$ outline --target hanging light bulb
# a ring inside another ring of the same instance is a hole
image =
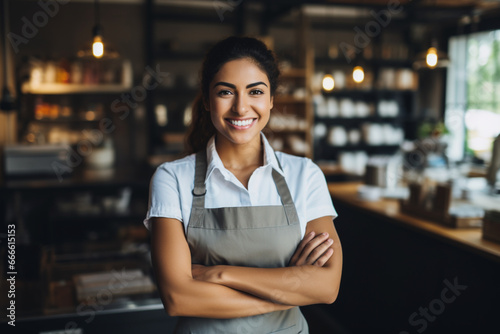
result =
[[[426,63],[429,68],[435,68],[438,62],[438,57],[437,50],[435,47],[431,47],[427,50],[426,59]]]
[[[333,76],[329,74],[326,74],[323,78],[322,82],[322,86],[325,91],[329,91],[333,90],[335,85]]]
[[[364,71],[363,67],[359,66],[355,66],[353,70],[353,79],[356,83],[360,83],[363,82],[364,78]]]
[[[94,35],[94,39],[92,47],[92,52],[95,58],[100,58],[103,56],[104,52],[104,45],[102,41],[102,37],[99,35],[95,36]]]
[[[413,67],[415,70],[426,69],[446,68],[450,63],[450,59],[446,52],[439,50],[437,41],[434,37],[429,48],[417,54],[413,63]]]
[[[98,0],[95,0],[95,17],[96,21],[95,25],[93,29],[93,39],[92,52],[93,56],[97,58],[101,58],[104,54],[104,45],[102,39],[102,35],[100,22],[100,18],[99,5]]]

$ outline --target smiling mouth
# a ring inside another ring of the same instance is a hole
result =
[[[254,122],[257,119],[234,120],[236,119],[226,119],[227,122],[232,126],[239,129],[243,128],[247,128],[251,126]]]

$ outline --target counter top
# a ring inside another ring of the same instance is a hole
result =
[[[77,168],[71,174],[63,174],[59,180],[56,174],[41,176],[17,176],[0,180],[0,190],[40,190],[44,191],[48,190],[69,188],[74,190],[77,189],[90,189],[104,187],[120,187],[133,186],[148,189],[150,179],[154,172],[154,169],[148,166],[137,166],[131,165],[131,166],[109,169],[99,169]]]
[[[357,195],[357,190],[361,183],[357,182],[348,182],[344,183],[329,183],[328,186],[334,204],[339,202],[358,209],[361,209],[376,216],[392,223],[407,227],[422,233],[424,233],[478,254],[500,262],[500,244],[489,241],[482,238],[482,232],[481,228],[464,228],[458,229],[446,227],[423,219],[411,216],[400,211],[398,201],[393,199],[383,199],[371,202],[359,199]]]

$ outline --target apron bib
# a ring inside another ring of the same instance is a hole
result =
[[[271,206],[234,207],[205,209],[205,182],[207,163],[205,150],[196,154],[195,182],[191,214],[187,231],[187,239],[190,249],[193,263],[209,266],[216,265],[229,265],[267,268],[286,267],[301,238],[300,224],[295,207],[284,177],[273,168],[272,175],[283,205]],[[252,334],[278,333],[287,334],[308,333],[308,324],[297,306],[289,310],[273,312],[255,316],[227,319],[218,319],[191,317],[180,317],[175,332],[182,334],[194,333],[213,334],[219,333]]]

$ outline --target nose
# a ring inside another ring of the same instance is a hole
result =
[[[249,102],[247,97],[243,94],[244,95],[236,95],[236,97],[233,106],[233,112],[239,115],[243,115],[247,113],[249,110]]]

